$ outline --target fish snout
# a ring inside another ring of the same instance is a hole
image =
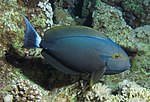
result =
[[[106,65],[107,67],[105,75],[106,74],[115,74],[120,73],[129,69],[130,69],[131,65],[129,60],[117,59],[108,59]]]

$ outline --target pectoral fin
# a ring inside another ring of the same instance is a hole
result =
[[[51,65],[58,70],[66,74],[79,74],[79,73],[72,70],[68,68],[59,62],[54,58],[50,56],[50,55],[43,51],[42,50],[42,54],[46,62]]]
[[[100,78],[102,77],[106,70],[106,67],[99,69],[92,72],[92,74],[90,82],[90,86],[92,86],[97,83]]]

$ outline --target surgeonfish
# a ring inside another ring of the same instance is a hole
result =
[[[124,50],[110,39],[105,36],[98,31],[92,28],[84,26],[65,26],[55,27],[50,29],[46,31],[43,38],[41,38],[37,32],[33,27],[29,21],[25,16],[23,16],[26,24],[26,28],[24,38],[24,47],[27,48],[42,48],[42,55],[47,63],[51,65],[55,68],[64,73],[69,74],[78,74],[86,72],[91,73],[91,75],[90,86],[91,86],[98,82],[99,79],[104,75],[108,75],[120,73],[130,68],[130,61],[128,56]]]

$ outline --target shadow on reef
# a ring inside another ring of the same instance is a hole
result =
[[[81,80],[81,76],[69,75],[67,75],[57,70],[51,66],[45,63],[43,59],[41,58],[28,58],[22,55],[20,55],[18,51],[12,46],[11,45],[8,51],[7,51],[5,55],[6,61],[12,65],[16,68],[19,68],[23,75],[24,75],[37,84],[44,88],[48,90],[52,90],[52,89],[61,87],[69,85],[74,83],[80,80]]]
[[[125,52],[126,52],[130,59],[131,64],[133,60],[134,59],[138,51],[132,51],[128,48],[122,47]]]

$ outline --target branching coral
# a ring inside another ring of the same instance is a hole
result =
[[[121,89],[121,93],[122,95],[126,100],[127,101],[133,102],[133,100],[144,100],[146,101],[145,102],[149,102],[150,100],[150,90],[147,89],[142,87],[141,86],[136,84],[135,82],[131,82],[127,80],[123,80],[125,81],[119,83],[119,88]],[[144,102],[144,101],[141,101],[143,102]]]
[[[85,95],[85,101],[89,101],[87,102],[94,101],[95,102],[100,101],[104,101],[108,100],[111,93],[111,89],[107,88],[109,87],[100,83],[95,84],[92,88],[90,92],[89,90]]]
[[[17,85],[12,85],[13,88],[12,93],[14,97],[14,101],[17,102],[28,102],[26,101],[31,102],[33,101],[40,102],[42,95],[40,91],[37,86],[33,85],[31,85],[31,83],[27,80],[20,80],[15,84]]]
[[[83,97],[84,97],[84,102],[149,102],[150,100],[150,90],[147,89],[142,87],[141,86],[136,84],[135,82],[131,82],[127,80],[125,80],[123,81],[119,83],[118,82],[118,86],[119,86],[117,90],[115,90],[115,93],[117,94],[113,94],[110,88],[109,89],[107,85],[104,85],[100,83],[95,84],[92,88],[91,90],[86,92]]]

